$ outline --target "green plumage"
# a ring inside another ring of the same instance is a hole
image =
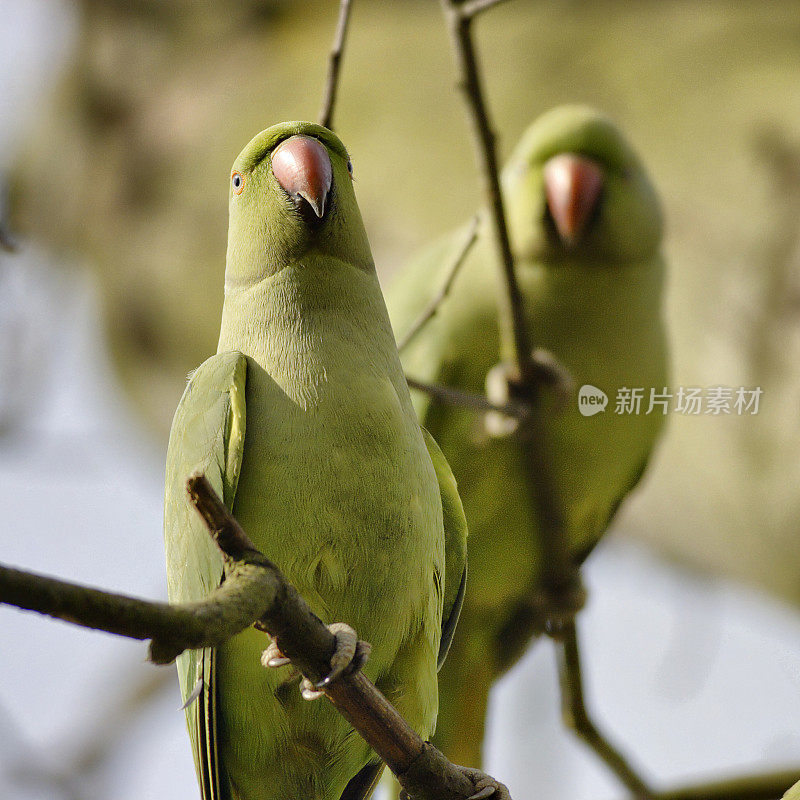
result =
[[[364,670],[424,738],[433,733],[437,712],[436,668],[441,646],[446,644],[465,564],[466,527],[452,476],[437,448],[426,443],[411,404],[348,171],[346,149],[332,132],[311,123],[285,123],[262,132],[250,142],[233,166],[245,184],[239,193],[232,187],[224,304],[218,352],[193,374],[176,413],[168,448],[165,525],[170,600],[182,601],[205,596],[222,579],[222,562],[185,499],[185,478],[198,467],[205,471],[256,545],[276,562],[324,622],[348,622],[373,648]],[[359,798],[379,768],[376,756],[327,701],[305,702],[286,672],[262,668],[259,657],[269,640],[251,628],[213,651],[186,652],[178,663],[184,699],[201,677],[205,688],[186,712],[203,800],[262,800]],[[272,172],[271,155],[279,144],[298,134],[323,143],[333,169],[325,217],[310,220],[301,214]]]
[[[549,349],[572,374],[577,387],[590,383],[610,397],[606,411],[587,418],[579,414],[576,397],[562,411],[549,411],[547,429],[558,495],[575,559],[582,559],[602,535],[620,502],[638,481],[665,419],[660,409],[646,415],[650,387],[659,392],[667,385],[666,348],[660,308],[664,270],[659,252],[662,229],[658,200],[637,158],[610,120],[584,107],[561,107],[543,116],[526,132],[503,173],[503,188],[511,238],[533,346]],[[456,476],[470,527],[470,578],[457,637],[440,678],[440,721],[435,741],[457,763],[479,764],[487,697],[491,684],[525,649],[509,634],[510,610],[525,599],[540,573],[540,555],[536,546],[537,521],[527,493],[522,452],[514,438],[491,438],[481,416],[468,409],[438,404],[418,393],[414,400],[421,420],[441,446]],[[440,383],[474,392],[484,392],[487,374],[501,359],[497,319],[497,268],[488,219],[484,214],[477,239],[440,310],[401,355],[407,374],[423,381]],[[578,244],[568,248],[558,235],[546,203],[543,165],[559,152],[591,157],[602,168],[605,183],[595,212]],[[401,337],[440,286],[468,231],[464,229],[445,237],[414,260],[388,289],[387,301],[396,332]],[[621,387],[644,387],[646,396],[639,415],[615,414],[615,396]]]

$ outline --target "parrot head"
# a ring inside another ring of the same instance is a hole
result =
[[[299,264],[311,253],[368,270],[374,269],[370,248],[353,190],[352,165],[345,147],[333,132],[317,124],[306,122],[287,122],[270,127],[254,137],[235,160],[230,176],[229,221],[226,285],[246,285],[260,281],[293,264]]]
[[[662,237],[662,216],[657,196],[638,158],[612,121],[591,108],[583,106],[560,106],[541,116],[526,131],[503,173],[503,179],[512,245],[520,256],[543,262],[576,261],[621,263],[648,259],[657,252]]]

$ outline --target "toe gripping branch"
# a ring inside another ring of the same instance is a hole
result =
[[[361,668],[366,662],[370,654],[371,646],[368,642],[359,639],[354,629],[345,623],[335,623],[326,626],[337,642],[330,660],[330,670],[324,677],[316,682],[304,677],[301,684],[301,693],[304,699],[313,700],[323,695],[328,687],[343,676],[352,674]],[[262,655],[261,661],[263,666],[270,668],[276,668],[290,664],[290,660],[281,651],[276,639],[272,639],[269,645]]]
[[[337,647],[331,659],[331,672],[314,686],[318,689],[323,689],[344,674],[349,674],[361,668],[367,662],[372,646],[367,642],[358,638],[354,629],[345,623],[334,623],[326,627],[336,636]]]

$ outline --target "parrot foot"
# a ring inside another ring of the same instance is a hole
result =
[[[313,700],[323,695],[327,687],[343,675],[349,674],[361,668],[369,656],[370,644],[359,639],[354,629],[345,623],[334,623],[326,627],[336,637],[336,648],[331,659],[331,672],[316,684],[304,677],[301,683],[301,693],[304,699]],[[272,640],[261,656],[261,665],[271,668],[277,668],[290,664],[290,659],[283,655],[276,641]]]
[[[502,783],[478,769],[470,768],[459,766],[459,770],[473,782],[476,792],[470,796],[469,800],[484,800],[491,797],[494,800],[511,800],[510,794],[508,788]]]
[[[491,402],[497,405],[504,405],[509,402],[510,396],[507,364],[499,363],[492,368],[487,374],[485,383],[486,395]],[[519,420],[497,411],[490,411],[485,414],[484,423],[486,432],[493,438],[501,438],[509,436],[515,433],[519,426]]]
[[[475,791],[467,800],[484,800],[489,797],[495,800],[511,800],[510,792],[505,785],[480,770],[461,766],[455,765],[458,770],[462,772],[474,785]],[[411,796],[406,790],[401,788],[398,796],[400,800],[413,800]]]
[[[574,380],[569,372],[550,351],[538,348],[531,353],[532,381],[539,387],[546,387],[552,393],[554,410],[559,413],[567,407],[574,393]],[[502,362],[497,364],[487,373],[485,385],[486,395],[492,403],[502,406],[514,400],[530,401],[529,390],[519,379],[515,379],[508,364]],[[514,434],[519,427],[520,420],[492,410],[485,415],[485,425],[487,433],[494,438],[501,438]]]
[[[370,650],[369,643],[359,640],[354,629],[345,623],[334,623],[327,626],[329,631],[336,637],[336,649],[331,659],[331,672],[315,685],[309,679],[304,678],[301,684],[301,693],[304,699],[309,700],[316,699],[324,694],[325,688],[342,676],[353,672],[361,668],[368,658]]]
[[[279,648],[276,640],[271,639],[270,643],[266,649],[262,652],[261,659],[262,666],[270,668],[278,668],[286,665],[290,663],[290,659],[283,655]]]
[[[556,410],[561,411],[568,405],[575,390],[575,385],[573,377],[563,364],[561,364],[553,353],[543,348],[536,348],[531,355],[535,378],[540,384],[548,387],[555,393],[556,403]]]

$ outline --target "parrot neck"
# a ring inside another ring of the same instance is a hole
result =
[[[269,277],[247,286],[226,287],[218,352],[238,351],[254,360],[295,401],[304,408],[318,405],[333,384],[344,385],[359,369],[378,370],[389,376],[398,393],[408,394],[387,312],[376,274],[344,263],[311,256],[290,265]]]

